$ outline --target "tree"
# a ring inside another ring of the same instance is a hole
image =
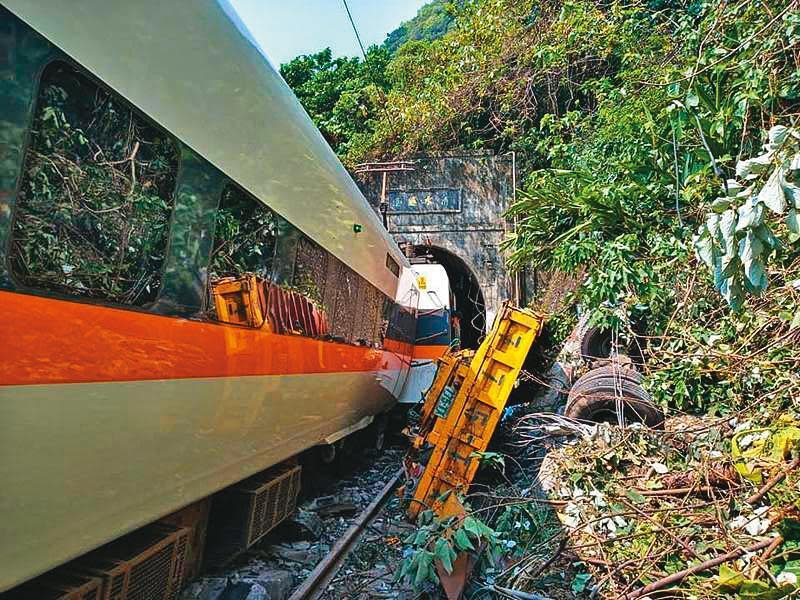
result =
[[[281,66],[280,72],[324,136],[338,154],[345,155],[354,137],[371,133],[377,112],[390,85],[385,75],[386,66],[389,61],[389,52],[384,48],[373,46],[367,52],[367,61],[352,57],[333,57],[329,48],[315,54],[300,56]]]
[[[396,29],[388,34],[382,46],[393,54],[407,42],[414,40],[429,41],[436,39],[444,35],[454,22],[455,5],[443,0],[434,0],[420,8],[416,16],[402,24]]]

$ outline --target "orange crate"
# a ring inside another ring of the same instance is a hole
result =
[[[211,287],[215,305],[217,319],[223,322],[244,325],[252,327],[260,327],[264,321],[264,315],[262,309],[260,283],[255,275],[245,275],[238,278],[223,278],[212,282]]]

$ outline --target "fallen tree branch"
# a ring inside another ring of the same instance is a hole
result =
[[[675,496],[683,496],[695,493],[702,493],[707,494],[718,489],[707,486],[702,486],[700,487],[691,487],[673,488],[652,490],[640,489],[635,489],[636,493],[646,497]]]
[[[525,592],[502,587],[497,585],[493,585],[493,591],[521,600],[550,600],[549,598],[538,594]]]
[[[654,518],[638,509],[632,504],[623,499],[620,498],[620,501],[652,524],[659,530],[669,537],[685,551],[690,556],[699,560],[700,560],[700,556],[691,548],[685,540],[681,539]]]
[[[525,575],[530,579],[535,579],[551,566],[555,560],[561,556],[567,544],[567,537],[562,537],[556,550],[551,556],[530,573]]]
[[[778,535],[766,549],[763,554],[753,561],[754,565],[750,567],[749,575],[751,579],[755,577],[755,572],[759,567],[764,568],[766,567],[767,561],[777,548],[782,544],[784,540],[783,536]],[[767,570],[766,572],[772,577],[772,574]]]
[[[647,595],[652,592],[677,583],[689,576],[702,572],[738,558],[745,554],[755,552],[769,546],[774,543],[774,539],[770,538],[745,548],[739,548],[737,549],[684,570],[680,571],[649,584],[624,596],[625,600],[632,600]]]
[[[768,492],[785,478],[788,474],[790,472],[800,467],[800,454],[784,469],[783,469],[774,475],[755,493],[746,499],[746,503],[753,505],[763,498]]]

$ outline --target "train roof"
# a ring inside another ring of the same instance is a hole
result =
[[[135,0],[75,0],[67,3],[48,0],[3,0],[3,4],[105,83],[243,187],[383,291],[394,298],[398,280],[387,267],[387,252],[400,265],[409,266],[354,182],[291,91],[226,0]],[[354,224],[363,225],[361,233],[354,232]]]

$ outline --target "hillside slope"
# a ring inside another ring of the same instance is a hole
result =
[[[431,41],[440,37],[445,34],[452,24],[454,20],[452,7],[447,6],[452,3],[447,0],[434,0],[421,7],[416,16],[409,20],[404,22],[396,29],[388,34],[382,46],[394,54],[402,45],[411,40]]]
[[[410,41],[373,60],[369,79],[348,78],[347,103],[331,110],[343,137],[336,149],[347,162],[456,150],[516,151],[521,168],[519,200],[511,211],[519,225],[506,244],[510,266],[579,275],[580,283],[567,310],[550,317],[548,327],[556,339],[570,330],[578,312],[591,315],[593,324],[644,347],[644,385],[670,416],[686,416],[705,441],[677,447],[671,434],[613,434],[630,447],[623,453],[601,450],[565,464],[561,479],[572,483],[564,504],[595,502],[589,513],[559,513],[562,523],[581,523],[586,514],[598,513],[603,532],[592,529],[589,544],[605,535],[592,567],[584,565],[573,591],[612,599],[669,574],[781,533],[784,537],[761,571],[739,561],[692,576],[681,582],[686,597],[787,597],[798,594],[800,528],[796,519],[800,502],[796,474],[786,478],[768,494],[754,495],[760,484],[735,467],[735,432],[763,429],[754,436],[779,435],[783,449],[766,469],[777,474],[797,447],[800,417],[800,46],[800,3],[796,0],[733,0],[725,3],[672,0],[641,2],[573,0],[472,0],[463,4],[444,34],[430,41]],[[475,501],[505,507],[498,516],[476,511],[457,549],[477,555],[474,585],[514,585],[527,591],[548,591],[552,581],[539,567],[550,554],[565,552],[522,535],[518,525],[537,513],[537,504],[494,490]],[[419,535],[402,571],[420,590],[437,579],[433,556],[450,556],[451,538]],[[659,490],[624,491],[627,475],[683,493],[665,508],[649,498]],[[651,462],[672,476],[659,483],[641,469]],[[709,518],[723,534],[707,539],[699,520]],[[689,513],[680,503],[713,507],[712,514]],[[695,481],[706,490],[697,498]]]

